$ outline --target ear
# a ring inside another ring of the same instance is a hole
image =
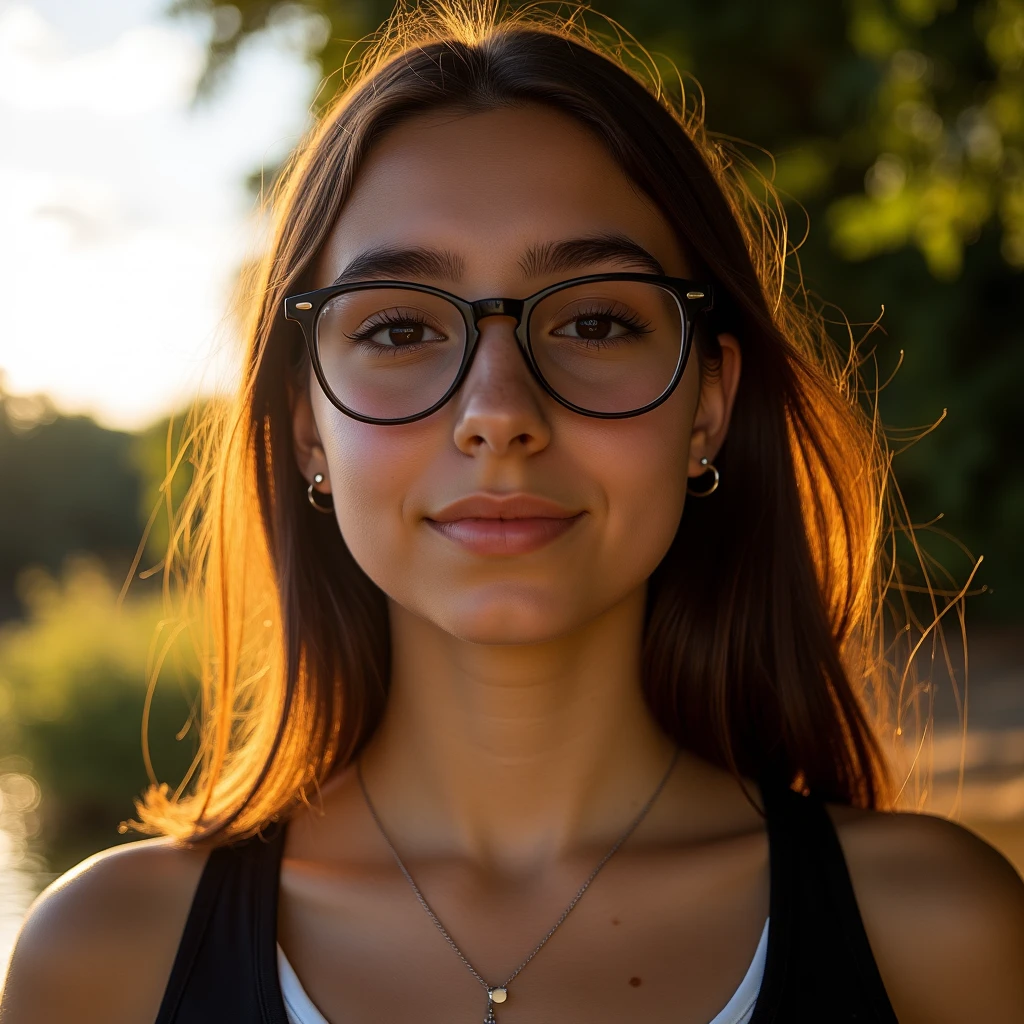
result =
[[[691,434],[688,469],[688,476],[698,477],[707,471],[701,464],[702,457],[712,463],[726,438],[739,381],[741,366],[741,350],[737,339],[731,334],[724,333],[717,336],[721,351],[721,365],[712,379],[702,379],[700,396]]]
[[[313,483],[315,474],[320,473],[324,478],[323,482],[315,486],[316,490],[323,493],[331,493],[331,488],[327,462],[313,412],[307,376],[305,387],[289,380],[288,392],[292,418],[292,429],[295,458],[301,474],[309,483]]]

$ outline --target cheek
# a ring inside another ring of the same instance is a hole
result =
[[[354,558],[373,580],[383,587],[389,565],[402,562],[407,533],[403,528],[402,513],[405,496],[412,492],[430,457],[412,434],[411,426],[384,426],[361,423],[346,416],[327,403],[327,408],[317,408],[317,421],[329,468],[334,509],[340,530]]]
[[[580,473],[597,482],[605,495],[607,520],[604,532],[607,559],[621,562],[623,571],[628,571],[628,563],[645,580],[662,560],[676,534],[685,505],[691,434],[700,392],[700,368],[697,359],[691,359],[679,384],[666,402],[642,416],[617,420],[576,418],[570,423],[575,439],[571,446],[578,459]]]
[[[636,584],[647,578],[664,556],[677,531],[686,497],[689,431],[667,404],[635,420],[611,421],[601,424],[604,429],[578,441],[577,447],[579,472],[597,483],[604,495],[606,520],[602,530],[603,562],[617,566],[620,577],[635,577]]]

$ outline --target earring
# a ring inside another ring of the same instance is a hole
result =
[[[333,501],[325,506],[320,504],[314,497],[314,484],[310,483],[307,490],[307,497],[309,502],[317,511],[328,514],[333,511]],[[324,475],[318,472],[313,476],[314,483],[319,484],[324,481]]]
[[[687,493],[695,497],[706,497],[713,493],[719,486],[720,476],[719,472],[715,466],[704,456],[700,461],[701,465],[708,471],[713,473],[713,481],[710,487],[702,491],[694,491],[687,485]]]

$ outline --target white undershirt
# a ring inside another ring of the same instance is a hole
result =
[[[743,979],[727,1003],[709,1024],[749,1024],[763,976],[768,937],[769,917],[765,922],[756,951]],[[280,982],[289,1024],[329,1024],[316,1007],[304,989],[282,949],[278,943],[277,954]]]

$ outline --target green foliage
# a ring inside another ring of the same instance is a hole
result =
[[[10,620],[0,628],[0,775],[6,764],[35,778],[42,791],[40,844],[51,865],[60,871],[98,849],[121,841],[116,825],[135,814],[132,801],[147,784],[141,730],[148,677],[172,627],[163,620],[160,569],[166,551],[170,508],[177,509],[192,478],[191,462],[179,461],[168,485],[168,442],[172,463],[178,452],[184,415],[161,420],[137,434],[105,429],[86,416],[59,416],[44,396],[7,396],[0,383],[0,621]],[[174,736],[188,721],[196,674],[183,641],[172,645],[152,699],[149,734],[153,766],[159,780],[177,784],[189,767],[195,748],[194,729],[179,741]]]
[[[61,582],[40,568],[23,574],[19,582],[29,618],[0,627],[0,763],[15,754],[28,760],[26,771],[40,784],[42,839],[52,870],[62,871],[92,852],[138,835],[118,836],[117,823],[135,815],[132,801],[148,783],[140,729],[150,672],[164,645],[171,644],[150,707],[149,742],[152,764],[158,779],[175,784],[184,777],[196,749],[194,727],[186,731],[196,690],[195,671],[187,646],[168,624],[157,630],[164,616],[159,595],[118,603],[118,591],[98,562],[71,559]]]
[[[949,409],[945,423],[898,458],[894,467],[915,521],[943,515],[945,526],[986,559],[976,582],[988,584],[989,594],[970,605],[972,618],[1019,620],[1024,611],[1024,532],[1024,452],[1018,442],[1018,392],[1024,357],[1024,0],[848,0],[844,4],[805,0],[727,0],[711,5],[693,0],[602,0],[599,10],[620,22],[664,63],[675,61],[691,94],[701,82],[710,129],[754,144],[749,154],[785,195],[794,241],[806,236],[801,252],[804,284],[859,325],[874,323],[884,306],[883,332],[873,337],[882,380],[907,355],[879,404],[882,420],[898,437],[933,424]],[[322,108],[342,82],[340,71],[360,50],[353,43],[376,29],[391,12],[391,0],[234,0],[174,0],[171,10],[212,17],[216,27],[202,92],[209,95],[246,39],[267,32],[321,68],[326,80],[315,101]],[[837,313],[836,333],[845,338],[849,329]],[[600,31],[602,18],[587,13],[587,24]],[[954,566],[962,580],[973,561]]]
[[[834,243],[842,256],[855,260],[913,245],[921,251],[934,277],[954,281],[963,269],[963,248],[977,240],[984,225],[995,219],[1002,226],[1002,256],[1011,267],[1024,268],[1024,221],[1020,207],[1024,173],[1024,4],[1018,0],[998,0],[976,7],[966,5],[939,18],[936,7],[955,8],[952,4],[901,3],[902,12],[887,16],[876,0],[860,0],[852,7],[851,42],[878,60],[882,73],[866,124],[878,154],[866,173],[864,192],[835,200],[829,211]],[[949,34],[958,28],[975,44],[972,62],[953,61],[966,48]],[[915,29],[925,26],[934,32],[931,52],[921,52],[932,37]]]
[[[87,416],[59,416],[46,396],[13,396],[5,393],[0,375],[0,524],[0,621],[22,614],[14,582],[24,569],[37,565],[57,574],[67,557],[84,553],[101,560],[114,578],[124,580],[133,575],[132,592],[153,590],[144,580],[161,566],[167,547],[170,521],[192,481],[193,465],[187,456],[178,459],[185,413],[158,420],[137,434],[104,428]]]
[[[13,583],[19,571],[30,565],[40,565],[54,573],[68,554],[90,552],[100,557],[118,571],[126,572],[139,537],[140,486],[132,455],[135,440],[133,434],[105,429],[85,416],[58,416],[45,398],[7,396],[0,381],[0,521],[0,619],[17,611]]]

